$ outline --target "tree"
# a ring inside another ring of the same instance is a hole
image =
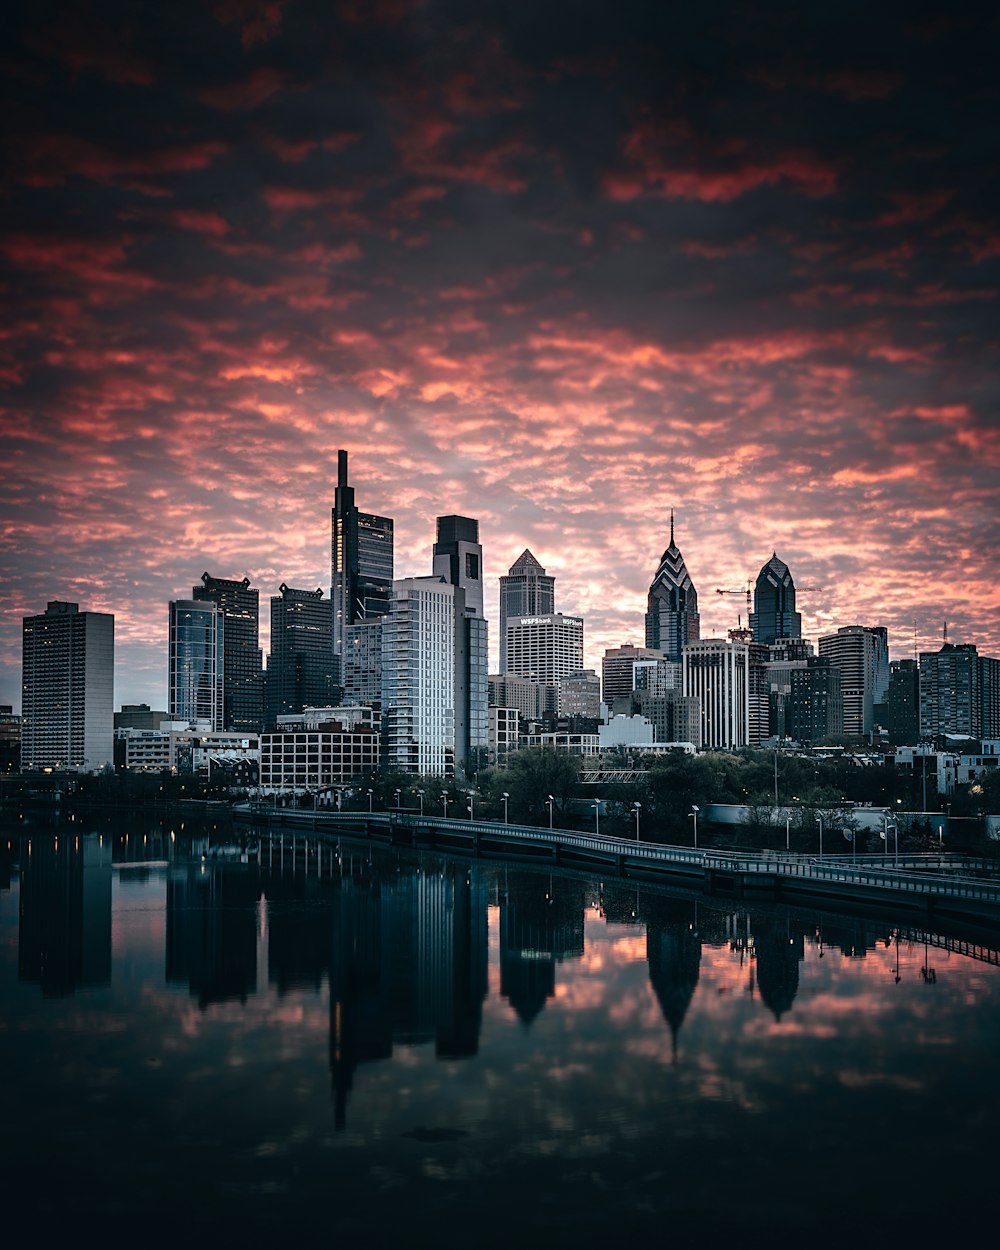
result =
[[[548,824],[548,797],[552,794],[556,812],[565,813],[568,801],[579,785],[580,759],[550,748],[532,747],[512,753],[508,757],[504,788],[509,794],[509,813],[511,822],[529,824]]]

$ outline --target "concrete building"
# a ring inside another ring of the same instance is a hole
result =
[[[606,649],[602,661],[602,696],[605,703],[610,707],[616,698],[630,694],[635,689],[637,665],[654,665],[666,660],[663,652],[651,647],[637,647],[629,642],[618,647]]]
[[[223,690],[222,724],[224,728],[239,732],[259,732],[263,724],[263,673],[262,654],[259,644],[259,590],[251,587],[249,578],[237,579],[216,578],[204,571],[200,584],[192,588],[192,601],[213,603],[224,617]]]
[[[114,713],[114,730],[129,729],[151,730],[160,728],[161,723],[170,719],[169,713],[165,710],[152,710],[148,704],[123,704],[120,711]]]
[[[839,627],[835,634],[822,636],[819,640],[819,656],[827,659],[840,671],[843,706],[843,734],[849,737],[861,737],[873,731],[877,660],[886,631],[857,625]],[[878,668],[881,673],[882,663],[878,657]],[[886,664],[886,690],[888,669]]]
[[[674,540],[674,517],[671,511],[669,544],[663,555],[649,590],[645,623],[645,646],[676,662],[681,662],[683,648],[687,643],[697,641],[700,636],[700,620],[696,590],[685,565],[683,557]]]
[[[490,766],[506,767],[508,755],[519,749],[519,715],[516,708],[492,706],[489,709],[489,738],[488,749]]]
[[[113,763],[114,615],[79,610],[77,603],[50,601],[44,614],[22,618],[22,699],[20,765],[22,770],[45,769],[93,772]]]
[[[812,657],[806,661],[804,667],[791,670],[786,730],[787,736],[799,742],[809,743],[843,735],[843,705],[840,670],[824,657]]]
[[[637,689],[628,701],[629,706],[652,723],[654,730],[654,741],[660,743],[689,742],[700,748],[702,744],[702,712],[700,700],[684,694],[681,689],[670,689],[658,695],[643,689]],[[616,701],[614,710],[618,710],[619,702]]]
[[[887,730],[890,742],[894,745],[914,745],[920,741],[919,690],[919,673],[916,660],[907,659],[890,663],[890,680],[887,701]]]
[[[552,615],[555,611],[554,576],[547,575],[545,570],[530,551],[526,549],[511,566],[507,575],[500,577],[500,598],[499,636],[500,650],[499,670],[502,675],[508,671],[506,653],[506,629],[508,620],[512,617],[534,617]]]
[[[378,770],[380,762],[380,740],[378,732],[370,727],[346,727],[330,721],[325,728],[273,731],[261,734],[259,783],[261,794],[318,793],[334,787],[367,780]]]
[[[214,603],[185,600],[175,600],[168,603],[168,711],[171,720],[186,723],[204,722],[214,730],[223,730],[223,687],[225,635],[225,617]]]
[[[157,729],[119,729],[116,736],[123,749],[122,759],[127,771],[189,773],[207,766],[208,756],[221,754],[233,758],[237,756],[258,761],[260,749],[260,734],[212,730],[207,724],[191,725],[180,722],[165,722]]]
[[[562,677],[557,686],[557,714],[561,717],[583,717],[596,720],[601,719],[601,681],[594,670],[581,670]]]
[[[702,717],[701,740],[703,749],[720,750],[733,750],[750,745],[750,647],[748,643],[713,638],[685,644],[682,654],[684,694],[699,700]]]
[[[539,682],[509,672],[505,674],[489,675],[488,680],[488,706],[493,707],[513,708],[518,711],[522,721],[538,721],[558,714],[558,687]]]
[[[3,703],[0,707],[0,774],[20,772],[21,717],[13,713],[13,705]]]
[[[582,617],[551,613],[543,616],[509,617],[507,622],[506,641],[507,672],[541,683],[555,687],[564,676],[583,670],[584,624]]]
[[[382,635],[384,616],[378,616],[348,627],[345,631],[342,669],[343,679],[342,686],[344,703],[365,703],[372,707],[381,707],[382,669]]]
[[[920,732],[923,739],[948,734],[979,738],[981,731],[980,669],[977,647],[970,644],[956,645],[946,642],[938,652],[922,652],[919,658]]]

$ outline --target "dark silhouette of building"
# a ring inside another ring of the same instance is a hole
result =
[[[529,1027],[555,992],[555,966],[567,958],[580,958],[584,952],[584,889],[575,882],[530,874],[508,874],[509,889],[500,901],[500,994],[508,1000],[525,1027]]]
[[[529,550],[525,549],[510,568],[507,575],[500,576],[500,621],[500,650],[499,673],[507,673],[506,630],[508,618],[546,616],[555,612],[554,576],[546,574],[545,570]]]
[[[224,617],[223,694],[222,729],[234,731],[259,732],[263,723],[262,653],[259,644],[259,591],[251,586],[248,577],[238,580],[217,578],[204,571],[201,585],[192,587],[192,601],[214,603]]]
[[[244,1002],[257,988],[256,880],[243,871],[213,864],[208,866],[192,865],[173,870],[167,883],[166,906],[166,978],[168,982],[186,984],[203,1010],[211,1004],[237,1000]]]
[[[699,981],[700,973],[701,939],[697,930],[695,904],[681,901],[671,902],[660,905],[655,921],[651,916],[647,923],[647,957],[650,981],[664,1017],[670,1029],[673,1055],[676,1059],[679,1033]],[[675,913],[671,916],[664,914],[669,910]]]
[[[890,666],[890,680],[887,703],[887,729],[890,741],[893,745],[916,745],[920,740],[919,717],[919,674],[916,660],[893,661]]]
[[[975,645],[945,643],[938,652],[920,653],[919,674],[920,725],[921,738],[929,738],[942,734],[961,735],[973,739],[980,737],[981,724],[979,656]]]
[[[787,565],[773,553],[769,561],[761,568],[756,581],[754,600],[754,611],[750,615],[749,626],[754,641],[769,645],[783,638],[801,638],[801,614],[795,610],[795,585]]]
[[[671,511],[670,526],[670,542],[662,557],[649,591],[645,627],[645,645],[663,654],[666,658],[677,662],[681,661],[684,644],[700,640],[700,619],[697,602],[697,592],[686,568],[683,557],[674,540],[674,517]]]
[[[789,921],[785,918],[754,915],[753,930],[757,986],[762,999],[777,1021],[792,1007],[799,987],[799,967],[804,955],[804,942],[802,932],[792,929]]]
[[[393,578],[393,519],[359,511],[355,504],[354,490],[348,483],[348,452],[341,449],[338,453],[338,478],[331,518],[331,567],[332,643],[334,659],[334,681],[340,685],[345,684],[344,659],[350,656],[349,628],[382,618],[388,612]]]
[[[274,727],[278,715],[301,712],[305,706],[328,706],[338,702],[340,692],[333,675],[333,655],[330,644],[332,612],[330,600],[324,600],[321,587],[314,591],[294,589],[282,584],[279,595],[271,598],[271,644],[266,677],[266,720],[269,727]]]
[[[841,694],[841,672],[828,659],[820,657],[808,657],[803,667],[790,670],[790,691],[786,705],[785,731],[792,739],[805,743],[841,736],[843,732],[843,702]]]

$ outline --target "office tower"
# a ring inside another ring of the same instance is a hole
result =
[[[562,677],[558,683],[558,716],[567,718],[580,717],[595,720],[601,719],[601,682],[594,670],[580,670]]]
[[[223,727],[223,685],[225,638],[225,619],[223,613],[212,603],[189,600],[169,601],[168,709],[171,719],[188,723],[205,722],[212,730],[221,731]]]
[[[843,732],[845,736],[854,737],[870,734],[874,725],[874,703],[876,672],[876,658],[879,646],[879,639],[875,630],[858,625],[840,627],[835,634],[823,636],[819,640],[819,656],[826,658],[840,670],[843,707]]]
[[[0,774],[20,772],[21,721],[21,717],[14,714],[12,704],[2,704],[0,708]]]
[[[795,610],[795,585],[787,566],[774,552],[771,558],[762,568],[757,577],[754,598],[755,611],[750,615],[749,625],[754,641],[769,645],[782,638],[801,638],[801,614]]]
[[[699,699],[702,713],[702,748],[732,750],[749,745],[751,728],[750,673],[750,647],[748,643],[714,639],[689,642],[683,647],[682,656],[684,695]]]
[[[259,644],[259,590],[251,588],[249,577],[238,580],[217,578],[204,571],[201,585],[192,587],[192,601],[214,603],[224,618],[223,695],[223,729],[255,733],[260,731],[263,721],[262,653]]]
[[[537,721],[556,716],[558,712],[558,690],[557,686],[530,680],[513,673],[508,673],[488,676],[488,706],[517,709],[523,722]]]
[[[983,740],[994,740],[1000,738],[1000,658],[979,656],[979,698],[980,708],[978,737]]]
[[[610,707],[616,698],[629,695],[635,687],[636,664],[657,663],[666,660],[662,652],[650,647],[636,647],[632,644],[624,644],[616,648],[609,648],[605,651],[602,662],[602,696],[604,701]]]
[[[890,741],[894,745],[917,745],[920,740],[919,697],[919,675],[916,660],[905,659],[890,664],[890,679],[887,701],[887,729]]]
[[[674,541],[674,517],[671,511],[669,546],[663,554],[657,571],[649,590],[647,614],[645,620],[645,646],[662,653],[669,659],[680,662],[684,645],[700,638],[700,620],[697,603],[697,594],[681,554]]]
[[[462,593],[456,596],[455,683],[455,770],[458,777],[474,774],[488,762],[488,623],[484,617],[483,556],[478,534],[478,520],[449,514],[437,518],[432,568],[434,576],[440,576]]]
[[[382,667],[382,644],[384,616],[378,616],[364,622],[349,626],[345,632],[342,672],[342,699],[345,705],[364,705],[374,708],[381,707]]]
[[[397,579],[393,584],[389,612],[383,624],[382,665],[382,714],[385,744],[383,757],[387,769],[419,775],[454,776],[456,763],[456,621],[462,615],[464,592],[438,576]]]
[[[79,610],[77,603],[50,601],[44,614],[23,618],[22,652],[21,770],[49,768],[90,773],[113,764],[114,615]]]
[[[920,733],[923,738],[946,734],[978,738],[981,730],[980,694],[980,665],[976,647],[970,644],[956,645],[946,642],[939,651],[921,653],[919,660]]]
[[[812,657],[805,661],[805,666],[790,671],[790,688],[786,716],[786,734],[794,740],[805,743],[841,736],[843,732],[843,703],[840,684],[842,672],[825,657]]]
[[[436,539],[433,549],[433,574],[444,577],[447,582],[464,590],[466,611],[481,617],[484,613],[482,548],[479,542],[477,520],[455,515],[437,517]]]
[[[500,577],[500,663],[499,670],[501,674],[507,673],[506,646],[506,629],[508,618],[515,617],[544,616],[555,612],[554,576],[549,576],[531,552],[526,549],[511,566],[507,575]]]
[[[331,593],[335,684],[347,685],[343,668],[348,628],[385,615],[388,610],[393,576],[393,519],[359,511],[355,504],[354,490],[348,483],[348,453],[341,449],[338,453],[338,480],[331,517]]]
[[[670,689],[658,693],[639,687],[631,695],[627,704],[632,714],[638,714],[650,721],[653,727],[653,741],[659,743],[691,743],[698,749],[702,744],[702,711],[699,699],[683,694],[682,689]]]
[[[301,712],[305,706],[328,706],[336,701],[340,690],[334,679],[334,660],[330,645],[332,622],[332,602],[324,599],[321,587],[311,591],[291,588],[282,583],[278,594],[270,599],[271,644],[266,677],[266,723],[273,728],[278,715]]]
[[[507,672],[539,683],[554,686],[564,677],[583,668],[583,639],[584,623],[582,618],[555,613],[540,617],[509,617],[507,621],[506,653],[507,657]]]

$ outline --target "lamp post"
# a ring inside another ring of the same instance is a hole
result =
[[[422,818],[423,812],[423,806],[424,790],[422,789],[415,790],[419,800],[419,814]]]
[[[369,800],[369,813],[371,814],[373,810],[373,790],[369,788],[367,792]]]
[[[823,819],[822,814],[817,813],[815,818],[819,826],[819,858],[822,859],[823,855]]]
[[[400,807],[400,801],[401,791],[398,787],[395,791],[396,805],[398,811]]]
[[[502,792],[502,799],[504,811],[504,823],[508,824],[508,808],[509,792]]]
[[[593,804],[595,816],[595,834],[599,837],[599,821],[600,807],[601,799],[596,799]]]
[[[694,848],[697,849],[698,845],[698,815],[700,808],[696,805],[692,805],[690,814],[693,819],[694,843]]]
[[[790,852],[790,815],[786,814],[786,852]]]
[[[639,842],[640,838],[640,833],[639,826],[641,803],[635,800],[633,807],[635,815],[636,831],[636,841]]]
[[[468,797],[469,797],[469,801],[467,807],[467,809],[470,815],[470,822],[474,817],[474,797],[471,792]]]
[[[549,825],[550,831],[553,827],[553,814],[554,798],[550,793],[547,798],[546,805],[549,810]]]
[[[441,792],[440,796],[442,800],[443,804],[443,815],[446,820],[447,817],[447,811],[448,797],[447,792]]]

